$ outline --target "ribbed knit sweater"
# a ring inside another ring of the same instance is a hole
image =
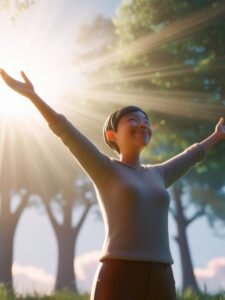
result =
[[[98,150],[92,142],[88,139],[67,120],[64,116],[59,114],[56,123],[48,125],[64,142],[93,182],[104,221],[105,229],[105,239],[100,257],[100,262],[107,258],[132,260],[141,261],[151,261],[172,264],[173,260],[171,255],[169,243],[168,224],[168,214],[170,198],[167,188],[183,175],[196,163],[202,160],[205,156],[205,151],[202,145],[197,143],[191,146],[181,153],[163,163],[150,165],[142,165],[143,169],[139,171],[112,158],[110,158]]]

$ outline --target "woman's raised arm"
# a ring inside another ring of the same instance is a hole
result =
[[[102,183],[103,180],[109,176],[110,159],[98,150],[92,142],[88,139],[73,126],[63,115],[59,114],[52,109],[49,105],[38,96],[35,91],[33,85],[24,72],[20,72],[25,82],[18,81],[13,78],[6,73],[3,69],[0,69],[0,73],[3,79],[8,86],[20,94],[30,99],[48,123],[53,132],[61,138],[64,143],[69,149],[77,159],[81,166],[96,184]]]
[[[204,147],[205,151],[207,151],[213,147],[219,141],[225,139],[225,130],[224,119],[225,118],[221,117],[218,122],[215,128],[215,130],[210,136],[203,140],[200,144]]]
[[[163,178],[164,178],[165,186],[168,187],[172,184],[182,176],[194,165],[200,161],[203,160],[206,155],[208,150],[209,150],[219,141],[225,139],[225,127],[223,124],[225,118],[221,117],[217,124],[213,133],[208,137],[199,143],[190,146],[186,150],[172,158],[162,163],[157,165]]]

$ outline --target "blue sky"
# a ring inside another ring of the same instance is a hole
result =
[[[66,70],[69,75],[69,65],[72,61],[75,48],[75,33],[80,24],[84,24],[97,14],[102,14],[108,17],[113,16],[120,1],[92,0],[75,1],[71,0],[62,1],[58,0],[52,1],[37,0],[37,4],[18,19],[16,29],[6,20],[8,16],[4,16],[7,28],[0,30],[0,37],[6,39],[5,48],[10,41],[6,37],[5,31],[8,30],[12,41],[17,36],[17,32],[26,32],[29,43],[23,45],[29,46],[33,56],[28,61],[24,58],[27,67],[35,79],[38,91],[51,103],[51,98],[56,97],[63,91],[58,91],[55,86],[59,70],[63,64],[68,66]],[[46,289],[52,287],[56,269],[57,256],[56,241],[48,220],[44,213],[38,211],[33,208],[29,208],[24,212],[16,232],[14,256],[14,273],[20,286],[24,285],[24,289],[30,285],[32,280],[37,285],[43,283],[43,278],[45,278]],[[224,272],[225,268],[225,241],[214,236],[204,217],[195,222],[188,231],[190,246],[194,264],[199,276],[199,282],[202,283],[203,277],[212,289],[219,288],[219,283],[225,288]],[[81,289],[90,289],[93,273],[97,265],[97,259],[104,237],[104,231],[103,224],[90,214],[82,230],[77,247],[79,282]],[[175,263],[173,268],[178,288],[181,283],[179,252],[174,242],[171,238],[171,248]],[[49,79],[43,74],[46,62],[40,61],[35,65],[35,54],[39,51],[38,56],[43,58],[47,57],[50,70],[48,74],[53,76]],[[8,66],[12,72],[16,72],[10,64],[13,58],[13,47],[7,51],[9,59]],[[171,236],[177,231],[172,219],[170,219],[170,232]],[[3,57],[4,51],[0,50],[1,57]],[[35,76],[42,71],[42,76]],[[6,62],[1,58],[1,63]],[[36,48],[32,48],[35,42]],[[19,69],[19,63],[15,63]],[[32,30],[28,31],[30,26]]]

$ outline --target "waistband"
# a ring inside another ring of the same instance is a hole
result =
[[[106,258],[100,261],[103,263],[111,263],[115,265],[117,264],[130,265],[150,266],[157,266],[165,268],[170,267],[171,267],[171,264],[166,263],[162,262],[154,261],[150,261],[132,260],[121,259],[113,258]]]

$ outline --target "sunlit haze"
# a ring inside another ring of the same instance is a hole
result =
[[[105,65],[109,65],[114,61],[120,61],[128,55],[140,55],[146,52],[150,53],[160,47],[166,42],[182,38],[192,31],[197,29],[206,21],[217,16],[225,10],[224,5],[215,9],[206,9],[189,16],[164,28],[160,33],[152,33],[123,49],[115,50],[110,54],[88,62],[79,61],[79,67],[72,62],[76,47],[75,40],[75,34],[79,25],[85,23],[79,15],[80,24],[75,20],[73,25],[65,19],[59,22],[61,10],[67,9],[64,1],[56,1],[57,5],[51,1],[46,2],[38,0],[32,7],[17,18],[15,25],[6,13],[2,13],[0,33],[1,40],[0,57],[0,66],[18,79],[20,70],[24,70],[33,83],[38,93],[51,103],[59,101],[63,103],[62,95],[81,93],[83,97],[97,102],[106,101],[116,104],[123,99],[123,104],[140,101],[143,107],[155,111],[186,116],[187,109],[196,119],[204,103],[198,102],[199,107],[194,112],[190,99],[197,95],[193,92],[178,91],[165,96],[169,99],[165,103],[163,93],[146,91],[135,95],[133,91],[117,92],[108,90],[107,98],[104,90],[99,90],[99,85],[110,82],[131,81],[136,81],[153,76],[158,73],[164,78],[177,73],[181,74],[190,71],[189,66],[169,65],[163,65],[151,68],[147,71],[138,69],[127,70],[116,77],[107,79],[104,74],[88,82],[83,91],[81,83],[85,77],[85,73]],[[1,97],[4,104],[1,108],[1,115],[14,115],[20,113],[32,117],[34,111],[25,99],[21,99],[1,83]],[[200,117],[211,120],[217,116],[219,107],[211,107],[211,113]],[[186,104],[178,109],[173,110],[181,100]],[[212,97],[203,92],[201,98]],[[74,32],[74,38],[70,37]],[[217,68],[221,67],[218,62]],[[171,107],[170,112],[167,107]]]
[[[74,51],[73,43],[69,39],[69,34],[71,34],[71,28],[67,28],[67,24],[64,24],[63,29],[57,25],[60,10],[64,7],[58,0],[56,5],[51,1],[46,2],[42,1],[37,1],[32,7],[17,17],[14,23],[10,17],[10,12],[1,13],[0,24],[0,36],[1,40],[0,55],[0,67],[6,70],[12,76],[21,81],[20,71],[23,70],[34,85],[37,92],[47,98],[47,102],[56,102],[63,93],[70,87],[76,90],[82,76],[76,71],[76,67],[72,65],[72,51]],[[35,115],[35,111],[29,101],[8,88],[1,80],[0,90],[1,104],[0,116],[10,117],[20,114],[27,118],[33,118]]]
[[[14,22],[11,17],[14,13],[10,11],[0,12],[0,67],[18,80],[22,80],[20,70],[24,71],[33,84],[37,94],[58,112],[65,115],[102,150],[107,151],[102,138],[102,126],[111,109],[124,105],[139,105],[146,111],[184,118],[184,122],[191,118],[197,121],[215,123],[221,115],[221,106],[209,101],[213,95],[206,91],[176,90],[163,91],[159,90],[138,90],[134,87],[116,89],[112,87],[111,83],[130,83],[152,78],[158,74],[164,79],[177,74],[181,76],[191,71],[190,65],[168,64],[155,65],[148,68],[128,68],[115,74],[100,71],[91,79],[87,76],[90,72],[123,60],[132,55],[136,56],[153,53],[167,42],[182,39],[208,21],[225,12],[225,4],[220,5],[214,10],[208,9],[192,14],[178,22],[170,24],[158,32],[149,34],[123,48],[116,48],[104,55],[99,55],[92,60],[78,59],[76,56],[80,49],[76,41],[79,26],[91,22],[96,14],[102,14],[109,18],[115,16],[120,1],[94,0],[77,1],[71,0],[36,0],[30,8],[17,16]],[[20,182],[40,191],[48,191],[55,188],[55,194],[69,184],[68,178],[76,172],[77,164],[65,147],[49,129],[44,119],[30,101],[9,88],[0,77],[0,179],[7,170],[8,180],[12,179],[14,191],[23,187]],[[34,209],[29,213],[23,215],[16,233],[17,250],[15,254],[14,274],[22,274],[35,280],[38,276],[44,278],[51,289],[55,278],[56,246],[48,220],[41,215],[41,225],[36,214],[36,225]],[[84,278],[85,261],[88,261],[94,270],[100,248],[99,236],[103,238],[103,225],[98,223],[97,234],[90,234],[90,227],[97,222],[88,219],[89,229],[85,228],[86,236],[81,236],[78,251],[78,277]],[[218,262],[223,269],[224,259],[214,259],[214,254],[217,258],[224,255],[220,246],[215,246],[215,252],[211,256],[210,249],[199,255],[197,246],[193,252],[199,267],[196,271],[200,279],[207,275],[208,269],[213,272]],[[209,243],[207,234],[201,236],[207,250]],[[177,265],[179,258],[173,241],[172,248]],[[180,285],[180,269],[175,265],[177,281]],[[35,263],[32,259],[42,251],[46,251]],[[223,67],[217,59],[214,64],[214,69]],[[19,178],[21,174],[25,175],[23,183]],[[199,242],[199,237],[195,237],[195,246]],[[207,270],[206,262],[211,262],[210,266]],[[34,235],[32,224],[37,231]],[[208,226],[204,220],[204,229]],[[175,234],[175,225],[171,230]],[[83,254],[84,250],[91,253]],[[39,242],[38,237],[44,241]],[[196,97],[198,101],[192,101]]]

